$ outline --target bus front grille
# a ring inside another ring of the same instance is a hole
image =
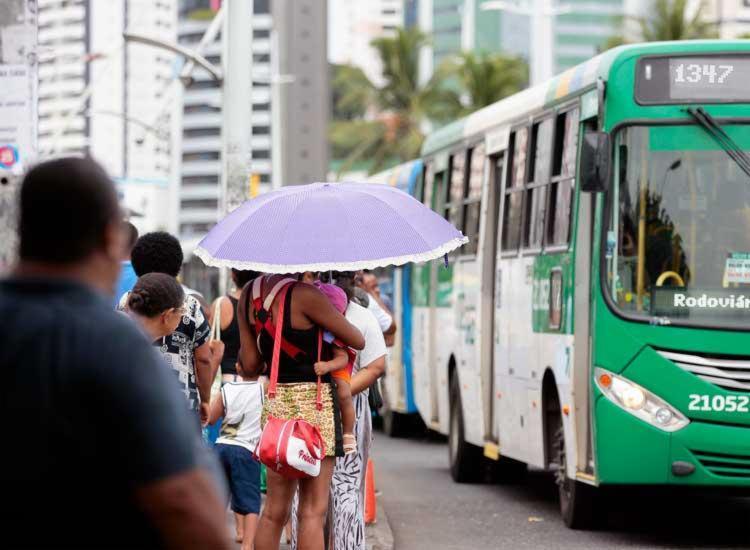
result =
[[[730,391],[739,392],[750,392],[750,358],[715,357],[657,350],[661,356],[671,361],[681,368],[714,385]]]
[[[718,476],[738,478],[750,478],[750,455],[739,455],[727,454],[695,450],[690,451],[702,465],[713,474]]]

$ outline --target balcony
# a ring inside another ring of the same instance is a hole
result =
[[[209,136],[207,137],[201,137],[189,138],[183,137],[182,144],[182,151],[185,153],[189,153],[212,152],[221,150],[221,136]]]
[[[220,161],[191,161],[189,162],[183,162],[181,166],[181,174],[184,176],[203,176],[216,175],[220,173]]]

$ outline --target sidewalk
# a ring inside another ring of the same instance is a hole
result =
[[[381,499],[378,496],[376,524],[366,525],[366,534],[367,550],[393,550],[394,546],[393,535],[389,521],[383,508]],[[227,524],[232,534],[234,534],[234,517],[230,510],[227,514]],[[280,546],[280,550],[289,550],[290,546],[283,543]],[[235,544],[238,550],[241,548],[241,544]]]

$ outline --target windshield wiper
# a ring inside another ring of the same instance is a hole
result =
[[[750,178],[750,158],[728,134],[723,129],[710,114],[701,107],[695,108],[690,107],[686,110],[722,148],[727,154],[740,168]]]

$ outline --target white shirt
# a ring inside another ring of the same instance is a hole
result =
[[[391,326],[393,322],[392,316],[387,313],[380,305],[371,294],[368,294],[369,298],[368,309],[375,317],[379,325],[382,333],[383,332],[387,331]]]
[[[228,382],[222,386],[221,391],[225,412],[220,431],[220,435],[217,439],[216,443],[242,446],[252,452],[255,451],[261,435],[261,413],[263,405],[263,386],[259,381]]]
[[[361,369],[366,367],[378,358],[385,356],[387,351],[382,331],[375,316],[370,312],[369,308],[365,308],[353,302],[349,302],[345,313],[346,319],[361,332],[365,340],[365,346],[363,350],[357,351],[357,357],[353,371],[353,374]]]

